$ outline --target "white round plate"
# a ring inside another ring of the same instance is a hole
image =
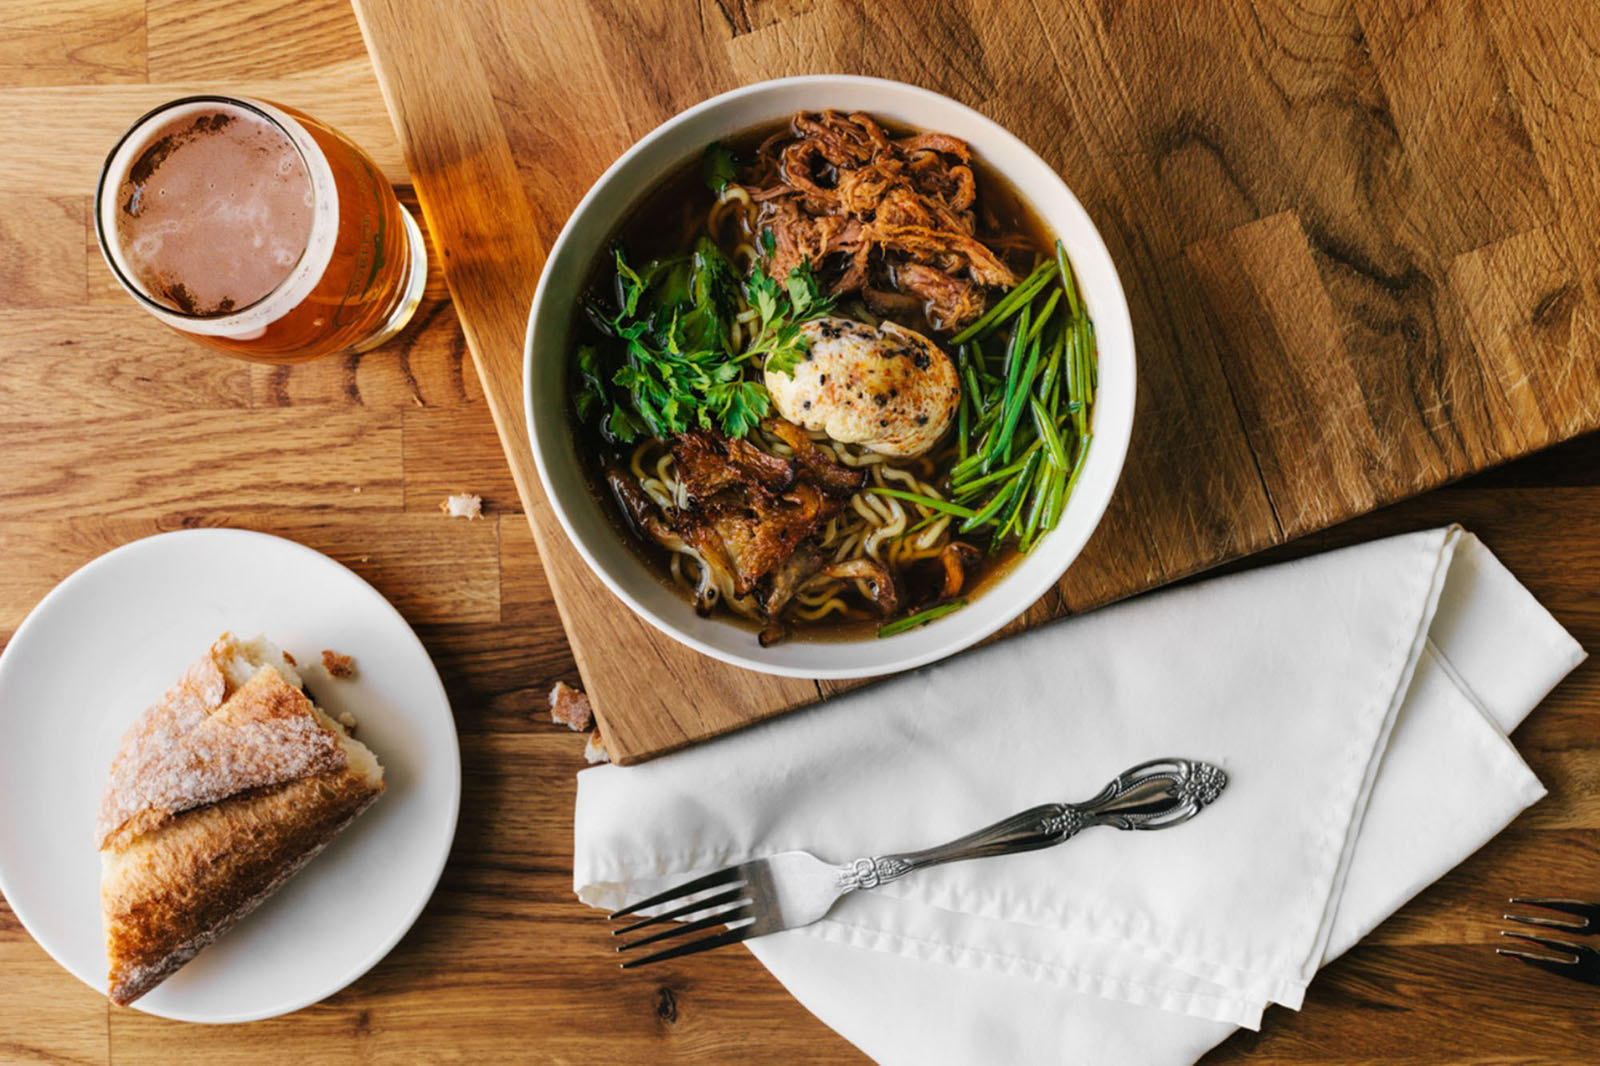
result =
[[[398,612],[362,578],[318,552],[275,536],[239,530],[209,529],[168,533],[127,544],[89,563],[62,582],[28,616],[0,657],[0,891],[36,941],[71,973],[102,993],[107,985],[93,822],[106,775],[125,728],[227,629],[245,638],[262,633],[296,657],[317,702],[336,716],[347,710],[358,718],[357,734],[385,766],[386,792],[282,890],[134,1006],[155,1015],[197,1022],[242,1022],[280,1015],[319,1001],[346,986],[379,961],[410,927],[433,891],[452,843],[459,804],[460,764],[454,721],[442,684],[424,647]],[[319,666],[326,647],[355,657],[357,678],[333,682]]]

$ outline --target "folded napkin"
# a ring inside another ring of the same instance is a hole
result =
[[[1268,1002],[1298,1008],[1313,973],[1501,829],[1544,792],[1505,736],[1584,653],[1474,536],[1454,528],[1412,534],[1167,591],[1058,623],[727,738],[632,768],[600,767],[580,773],[575,823],[575,890],[587,904],[610,909],[731,862],[796,848],[832,861],[934,845],[1041,802],[1087,799],[1120,770],[1152,758],[1176,755],[1220,764],[1231,780],[1223,796],[1189,824],[1156,833],[1095,829],[1042,852],[940,866],[844,899],[822,923],[749,942],[750,949],[809,1010],[881,1063],[1188,1064],[1239,1026],[1256,1027]]]

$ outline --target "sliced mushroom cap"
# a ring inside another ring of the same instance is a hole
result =
[[[675,460],[678,474],[690,496],[697,500],[708,500],[724,489],[759,486],[773,492],[781,492],[791,487],[795,479],[795,466],[789,461],[767,453],[745,439],[732,439],[714,430],[694,429],[673,438],[667,445]]]
[[[797,461],[810,477],[831,495],[847,497],[862,489],[868,474],[864,468],[849,468],[837,462],[833,454],[814,442],[801,427],[785,419],[770,417],[762,421],[763,428],[788,444]]]
[[[952,541],[945,546],[937,558],[944,570],[943,586],[938,599],[945,600],[953,598],[960,593],[965,581],[966,569],[978,561],[980,554],[977,548],[963,541]]]
[[[646,522],[653,517],[659,519],[659,513],[653,502],[630,473],[615,465],[607,465],[605,472],[606,481],[623,512],[637,530],[643,530]]]
[[[619,468],[611,467],[606,472],[607,482],[630,520],[640,534],[669,551],[691,555],[701,562],[697,587],[694,594],[696,612],[702,616],[709,616],[714,608],[724,586],[732,584],[732,576],[726,558],[717,545],[691,544],[678,532],[670,526],[632,476]]]
[[[821,555],[811,543],[803,543],[769,573],[763,586],[758,586],[756,594],[767,617],[773,620],[780,614],[800,588],[815,575],[822,565]]]
[[[884,617],[893,614],[899,605],[899,593],[892,573],[882,564],[869,558],[855,558],[836,563],[824,568],[821,572],[825,577],[861,581],[866,588],[879,614]]]

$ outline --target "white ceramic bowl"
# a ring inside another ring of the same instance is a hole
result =
[[[845,678],[886,674],[928,663],[960,651],[999,629],[1048,591],[1078,555],[1104,512],[1122,467],[1134,418],[1135,350],[1125,298],[1114,264],[1089,217],[1060,177],[1018,138],[972,109],[928,90],[892,81],[839,75],[816,75],[763,82],[725,93],[680,113],[640,140],[607,170],[579,203],[551,250],[532,305],[525,345],[525,414],[545,494],[570,538],[590,567],[633,611],[667,635],[713,658],[765,673],[812,678]],[[891,638],[812,642],[794,639],[762,649],[752,628],[722,617],[700,618],[691,605],[658,579],[619,536],[587,486],[568,421],[569,331],[584,282],[616,227],[653,185],[700,155],[706,144],[786,119],[798,110],[864,110],[896,123],[956,135],[1015,187],[1065,245],[1080,281],[1099,345],[1099,389],[1092,427],[1094,436],[1082,475],[1057,527],[1001,580],[963,608],[929,624]]]

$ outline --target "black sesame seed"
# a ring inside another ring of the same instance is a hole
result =
[[[887,419],[880,419],[878,423],[880,427],[887,427],[888,423]]]
[[[886,405],[888,401],[888,397],[884,394],[876,394],[873,398],[874,402],[877,406],[882,407]]]
[[[917,426],[924,426],[929,422],[929,417],[925,414],[917,417],[916,422]]]

